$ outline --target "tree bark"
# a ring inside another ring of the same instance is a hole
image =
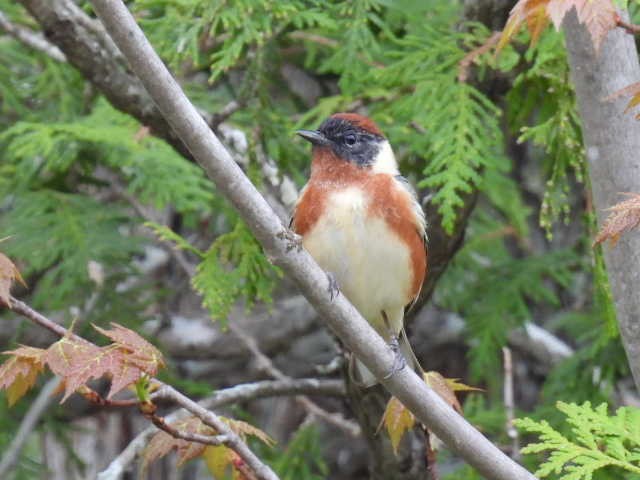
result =
[[[576,12],[573,8],[566,18],[564,25],[571,72],[583,125],[583,134],[587,155],[593,199],[599,225],[603,224],[606,214],[605,209],[620,201],[620,192],[640,192],[640,122],[631,114],[624,114],[624,108],[628,99],[620,98],[614,101],[603,100],[620,89],[640,80],[640,69],[634,37],[618,27],[609,33],[600,51],[596,53],[586,28],[578,22]],[[604,247],[604,256],[615,304],[620,332],[636,386],[640,392],[640,296],[637,292],[640,282],[640,235],[636,232],[622,237],[614,248]]]

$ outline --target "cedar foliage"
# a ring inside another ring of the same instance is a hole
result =
[[[500,351],[511,331],[527,322],[538,322],[571,342],[577,354],[554,368],[542,385],[544,396],[530,415],[547,418],[551,425],[521,420],[521,427],[552,437],[564,424],[553,408],[555,400],[612,402],[612,386],[627,374],[600,254],[590,248],[594,220],[580,200],[586,176],[580,126],[560,33],[541,30],[536,46],[526,49],[527,34],[516,35],[496,59],[489,53],[477,57],[472,67],[474,82],[457,81],[459,63],[469,51],[482,45],[492,33],[483,25],[463,22],[459,2],[406,0],[348,2],[237,0],[230,2],[195,0],[137,0],[129,2],[148,37],[201,109],[215,114],[233,99],[243,105],[228,121],[247,135],[246,171],[260,183],[258,157],[264,152],[301,185],[308,171],[308,147],[292,138],[295,128],[313,128],[330,113],[364,106],[393,144],[402,170],[436,206],[446,231],[452,231],[464,194],[478,188],[481,196],[468,225],[465,244],[440,282],[434,296],[435,304],[463,316],[473,381],[490,385],[483,401],[474,393],[465,404],[467,415],[498,440],[503,433],[504,410],[500,401]],[[235,303],[270,302],[281,275],[199,169],[129,117],[115,110],[73,69],[4,36],[0,40],[0,238],[7,237],[0,249],[20,265],[36,304],[53,311],[82,303],[96,287],[86,268],[91,261],[104,265],[106,280],[98,293],[97,324],[116,317],[134,326],[149,318],[142,302],[165,302],[164,296],[109,295],[122,278],[145,280],[131,263],[145,248],[165,238],[199,263],[193,283],[213,317],[223,319]],[[313,479],[328,472],[315,435],[304,429],[273,462],[285,478]],[[320,90],[313,104],[283,79],[283,64],[290,64],[314,78]],[[176,222],[169,225],[150,224],[158,236],[150,236],[136,204],[151,206]],[[0,0],[0,9],[16,23],[37,28],[23,9],[9,0]],[[27,478],[38,467],[31,454],[24,455],[14,478]],[[291,462],[286,454],[303,449],[309,459],[306,466]],[[15,423],[0,410],[1,433],[15,429]],[[582,408],[606,423],[605,409]],[[543,444],[528,450],[557,449],[557,441]],[[450,478],[477,478],[465,469]],[[0,433],[0,450],[10,442],[10,436]],[[490,83],[495,72],[503,79],[501,87]],[[627,455],[616,442],[616,455]],[[113,183],[124,186],[114,196]],[[598,468],[592,478],[606,478]]]

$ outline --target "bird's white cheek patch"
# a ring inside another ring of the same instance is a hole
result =
[[[388,141],[382,141],[381,147],[377,155],[372,164],[372,173],[383,173],[393,175],[399,174],[396,160],[394,154]]]

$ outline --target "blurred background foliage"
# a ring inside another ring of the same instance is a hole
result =
[[[309,149],[293,135],[297,128],[312,128],[333,112],[357,109],[368,113],[381,127],[394,147],[403,173],[417,186],[424,201],[436,205],[446,232],[453,229],[464,194],[478,189],[477,204],[469,220],[463,246],[436,287],[432,303],[465,319],[464,346],[469,376],[465,382],[486,386],[486,393],[469,395],[464,405],[468,418],[496,441],[505,442],[501,352],[513,331],[531,321],[559,337],[574,349],[574,353],[537,380],[537,390],[515,394],[528,415],[564,428],[554,407],[556,400],[617,404],[617,386],[628,377],[600,253],[590,247],[594,226],[580,128],[561,35],[548,28],[535,47],[527,50],[525,33],[496,59],[492,53],[480,55],[470,67],[468,82],[459,81],[461,59],[488,40],[492,32],[481,23],[466,21],[461,3],[441,0],[286,1],[140,0],[127,2],[149,38],[199,109],[214,114],[234,100],[242,106],[225,122],[247,135],[244,169],[261,185],[260,157],[266,155],[301,187],[309,171]],[[28,283],[34,306],[70,317],[93,294],[98,298],[87,319],[98,324],[111,320],[135,326],[159,315],[181,293],[171,279],[148,279],[137,263],[146,247],[160,241],[143,222],[153,220],[161,237],[178,243],[184,254],[199,264],[193,281],[212,317],[222,320],[239,300],[248,306],[289,292],[277,289],[283,278],[201,170],[130,117],[114,109],[73,67],[30,49],[6,35],[0,37],[0,237],[6,237],[0,248],[18,263]],[[328,473],[322,445],[312,428],[299,431],[269,459],[284,479],[323,479]],[[16,2],[0,0],[0,8],[13,22],[38,30],[36,24]],[[0,410],[0,451],[9,442],[21,413],[8,414],[3,402]],[[33,478],[39,458],[27,449],[14,478]],[[166,236],[158,219],[143,216],[146,206],[162,214]],[[41,428],[60,429],[60,418],[53,415]],[[91,278],[90,261],[100,265],[103,278]],[[462,468],[446,478],[478,478]],[[302,451],[309,461],[294,463],[292,451]],[[22,341],[19,328],[6,345]],[[192,391],[203,392],[198,382]]]

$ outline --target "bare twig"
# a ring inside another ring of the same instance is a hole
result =
[[[633,24],[624,20],[619,16],[621,15],[617,15],[616,18],[616,25],[621,28],[622,28],[631,34],[640,34],[640,25]]]
[[[157,392],[157,396],[171,401],[192,413],[205,423],[216,430],[219,434],[227,437],[225,444],[239,455],[254,472],[259,479],[272,480],[277,480],[278,476],[252,452],[236,433],[231,430],[227,423],[221,420],[216,414],[200,405],[171,386],[163,383]]]
[[[172,437],[188,441],[215,446],[223,445],[229,442],[230,438],[224,434],[212,436],[178,430],[174,427],[163,417],[159,416],[154,412],[147,412],[142,410],[143,415],[147,418],[159,429],[167,433]]]
[[[341,396],[345,394],[344,382],[337,380],[301,379],[289,380],[263,381],[239,385],[218,391],[212,396],[199,402],[203,408],[211,409],[234,403],[243,402],[266,397],[302,394],[325,395],[334,395]],[[158,430],[153,427],[149,427],[137,435],[117,457],[113,459],[107,468],[99,474],[99,480],[119,480],[124,473],[135,460],[151,438]],[[180,409],[165,417],[165,421],[173,422],[187,415],[187,410]],[[157,395],[153,393],[151,399],[156,399]]]
[[[240,102],[236,100],[232,100],[224,107],[218,112],[212,115],[208,123],[210,127],[214,130],[222,123],[226,121],[227,119],[244,106],[243,102]]]
[[[170,400],[187,410],[199,418],[206,424],[215,429],[219,434],[227,437],[225,444],[237,453],[255,473],[260,480],[278,480],[278,476],[254,454],[236,433],[231,430],[229,426],[214,413],[201,406],[174,388],[156,379],[152,380],[161,387],[155,393],[157,398],[162,398]],[[11,297],[9,309],[27,318],[62,337],[68,336],[84,343],[91,343],[83,338],[69,331],[65,328],[53,322],[21,301]]]
[[[128,202],[135,211],[139,215],[147,222],[159,223],[155,217],[150,213],[149,209],[142,204],[136,197],[128,192],[116,182],[112,182],[112,187],[117,194],[123,199]],[[192,278],[196,272],[196,266],[190,262],[184,252],[169,244],[167,249],[170,255],[175,261],[177,265],[181,268],[188,278]]]
[[[242,171],[188,99],[162,62],[122,1],[112,0],[91,0],[95,11],[164,116],[177,134],[222,193],[234,206],[272,261],[290,275],[329,326],[391,393],[395,396],[441,439],[470,463],[483,475],[496,480],[530,480],[536,478],[503,453],[450,407],[410,369],[394,370],[395,354],[343,295],[332,299],[327,292],[327,275],[305,250],[291,249],[291,240],[277,216]]]
[[[33,49],[44,53],[53,59],[60,62],[66,62],[66,57],[60,49],[46,40],[42,35],[25,27],[14,24],[8,19],[4,13],[0,11],[0,28],[20,42]]]
[[[354,437],[360,436],[361,431],[359,425],[352,421],[347,419],[341,414],[328,412],[304,395],[299,395],[294,398],[307,412],[339,428]],[[230,329],[238,339],[242,342],[255,358],[260,369],[278,380],[291,381],[292,379],[276,368],[272,361],[261,351],[255,339],[245,332],[233,324],[230,324]]]
[[[21,451],[29,436],[33,431],[42,415],[46,410],[52,401],[52,394],[58,387],[60,383],[60,379],[55,377],[47,381],[30,407],[27,413],[23,419],[9,446],[5,451],[0,462],[0,478],[6,478],[18,459]]]
[[[30,306],[14,297],[11,297],[11,303],[10,310],[17,314],[21,315],[44,328],[61,337],[68,335],[75,340],[85,343],[89,343],[87,340],[71,332],[64,327],[54,322],[30,307]]]
[[[511,350],[507,347],[503,347],[504,374],[503,397],[507,417],[506,424],[506,431],[507,435],[512,441],[512,447],[511,456],[514,460],[518,460],[520,456],[519,437],[518,432],[514,425],[515,411],[513,381],[513,366]]]
[[[493,33],[483,44],[467,53],[458,64],[458,73],[457,78],[459,82],[466,82],[468,79],[470,66],[477,58],[491,50],[498,42],[501,36],[502,32],[498,31]]]

